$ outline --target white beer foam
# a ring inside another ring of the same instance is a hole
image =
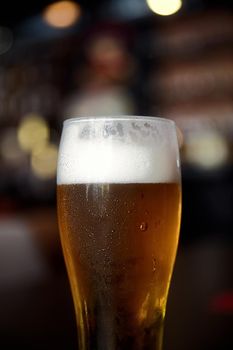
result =
[[[80,129],[77,124],[73,123],[64,126],[63,134],[60,145],[58,162],[57,183],[60,184],[101,183],[166,183],[179,181],[179,172],[177,162],[177,148],[172,149],[171,142],[151,142],[147,143],[143,142],[122,141],[122,139],[112,138],[111,140],[101,137],[87,139],[78,137]]]

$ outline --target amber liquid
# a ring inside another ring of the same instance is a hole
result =
[[[75,306],[80,350],[153,350],[161,350],[163,321],[165,313],[167,296],[177,248],[180,224],[181,202],[181,193],[180,186],[176,183],[160,184],[93,184],[59,185],[57,189],[58,201],[58,211],[61,239]]]

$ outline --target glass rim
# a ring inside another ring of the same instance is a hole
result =
[[[93,121],[118,121],[116,120],[123,121],[131,121],[129,120],[136,121],[151,121],[156,122],[167,123],[174,126],[176,125],[174,121],[168,118],[162,117],[149,116],[129,115],[120,115],[116,116],[112,115],[113,116],[108,115],[106,116],[102,115],[104,116],[84,116],[74,117],[66,119],[63,121],[63,125],[67,125],[68,124],[82,122]]]

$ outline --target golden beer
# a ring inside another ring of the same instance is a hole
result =
[[[62,242],[76,309],[81,349],[156,349],[155,343],[160,341],[156,332],[161,326],[164,315],[168,289],[175,257],[179,233],[181,193],[179,185],[175,183],[168,184],[98,184],[62,185],[58,186],[58,212],[60,224]],[[106,333],[105,337],[101,336]]]
[[[120,176],[118,166],[115,170],[119,173],[110,173],[111,167],[90,172],[89,161],[96,161],[87,157],[78,159],[79,166],[87,164],[87,172],[77,167],[78,178],[74,179],[73,172],[69,172],[68,182],[64,172],[58,173],[57,199],[59,224],[62,245],[72,291],[76,313],[80,350],[161,350],[162,332],[167,296],[177,248],[180,224],[181,206],[181,191],[179,181],[174,169],[169,163],[161,161],[162,169],[157,169],[157,175],[152,177],[155,182],[149,182],[152,176],[144,177],[151,169],[152,161],[142,164],[147,167],[146,172],[137,166],[138,174],[142,171],[144,182],[129,182],[129,177],[124,181],[116,182],[115,175]],[[120,164],[124,156],[123,152],[117,161],[117,148],[112,146],[115,139],[115,133],[114,138],[108,139],[101,151],[101,155],[108,151],[107,144],[111,144],[111,153],[116,163]],[[57,168],[72,169],[73,163],[68,167],[68,162],[62,164],[68,157],[64,151],[65,156]],[[94,153],[98,147],[98,143],[92,147],[89,136],[86,151],[89,146]],[[89,181],[82,184],[82,170]],[[90,175],[94,180],[97,176],[98,181],[90,182]],[[143,148],[143,154],[146,158],[144,141]],[[127,167],[123,171],[131,175]],[[169,175],[165,176],[164,168]],[[108,181],[100,182],[101,178]],[[77,131],[74,135],[77,141]]]

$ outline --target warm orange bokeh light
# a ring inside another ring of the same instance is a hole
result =
[[[71,1],[66,0],[68,1],[59,1],[47,6],[44,12],[43,17],[46,22],[51,26],[59,28],[63,28],[68,27],[72,25],[77,21],[81,14],[80,6],[76,3]]]

